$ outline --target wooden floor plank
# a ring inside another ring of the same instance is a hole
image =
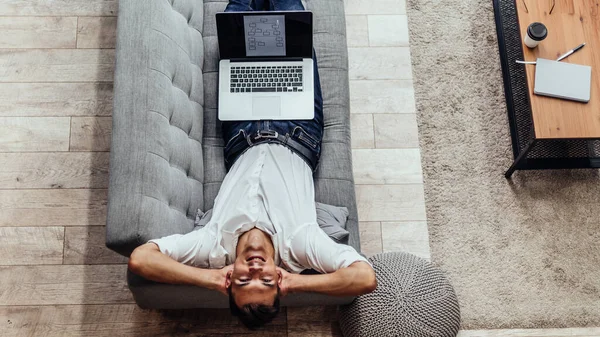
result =
[[[288,337],[343,337],[339,325],[337,307],[329,306],[321,306],[319,307],[314,307],[288,308],[287,316],[288,330]]]
[[[110,116],[112,112],[113,84],[109,83],[0,83],[0,116],[8,117],[17,116]]]
[[[410,47],[379,47],[375,48],[369,47],[350,47],[348,51],[349,76],[350,80],[412,80],[412,73],[410,51]]]
[[[26,17],[0,16],[0,44],[0,48],[76,48],[76,43],[77,21],[77,17]]]
[[[0,284],[2,284],[2,292],[0,292],[0,306],[13,305],[43,305],[66,304],[114,304],[133,303],[133,299],[126,283],[126,275],[127,265],[38,265],[34,266],[0,266]]]
[[[41,151],[69,151],[70,118],[66,117],[0,117],[0,152],[18,152]]]
[[[422,184],[388,185],[356,185],[356,192],[358,212],[360,221],[426,221],[424,193]]]
[[[173,310],[166,311],[144,310],[134,305],[73,305],[0,307],[0,334],[4,337],[31,336],[58,337],[113,337],[117,336],[160,337],[167,336],[180,337],[215,336],[278,337],[286,335],[285,308],[274,321],[257,331],[251,331],[242,326],[235,317],[231,315],[228,309]]]
[[[112,117],[74,117],[71,121],[70,151],[110,151],[111,134],[112,126]]]
[[[112,251],[105,246],[106,237],[105,226],[88,226],[84,227],[66,227],[65,232],[64,257],[63,264],[120,264],[127,263],[128,259],[125,257]]]
[[[383,252],[383,250],[381,224],[380,222],[359,222],[359,229],[361,248],[361,252],[369,257]]]
[[[413,80],[349,80],[350,88],[350,105],[351,113],[356,114],[364,114],[369,113],[374,115],[379,114],[414,113],[416,112],[414,95]]]
[[[114,49],[0,49],[0,82],[79,82],[112,81],[114,69]]]
[[[55,188],[107,188],[108,180],[109,152],[81,152],[57,153],[0,153],[0,189],[11,189],[28,188],[32,189]]]
[[[42,189],[40,190],[0,190],[0,226],[77,226],[104,225],[106,221],[107,189]]]
[[[61,264],[63,257],[64,227],[0,227],[0,236],[1,240],[0,249],[0,265],[30,265],[53,264]]]
[[[352,149],[353,163],[353,171],[356,184],[417,184],[423,182],[420,155],[419,149]]]
[[[116,35],[117,17],[80,17],[78,21],[77,30],[77,48],[115,48]]]
[[[118,7],[118,0],[4,0],[0,2],[0,15],[9,16],[98,16],[103,15],[116,16]]]
[[[587,328],[557,328],[535,329],[501,329],[479,330],[461,330],[456,337],[503,337],[507,336],[514,337],[571,337],[575,336],[584,337],[595,337],[600,336],[600,327],[591,327]]]

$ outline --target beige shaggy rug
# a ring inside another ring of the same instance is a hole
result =
[[[433,262],[445,270],[454,285],[460,300],[464,328],[526,328],[600,326],[600,179],[597,170],[537,171],[516,171],[511,183],[502,176],[511,163],[512,154],[496,35],[492,0],[407,0],[410,40],[426,195],[427,213]]]

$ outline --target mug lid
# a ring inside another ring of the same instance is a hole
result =
[[[548,33],[548,31],[546,27],[543,23],[538,22],[534,22],[528,26],[527,33],[530,38],[536,41],[540,41],[546,38]]]

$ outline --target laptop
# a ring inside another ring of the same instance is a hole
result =
[[[312,52],[313,48],[312,37],[312,15],[311,11],[224,12],[216,15],[220,56],[219,69],[219,87],[218,118],[222,121],[251,120],[309,120],[314,118],[314,85]]]

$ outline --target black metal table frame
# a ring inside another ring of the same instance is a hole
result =
[[[493,0],[494,11],[501,63],[514,160],[513,164],[505,173],[505,178],[510,178],[515,170],[550,169],[600,168],[600,138],[590,139],[536,139],[530,103],[528,93],[528,87],[524,65],[515,63],[515,61],[524,59],[521,41],[521,35],[517,18],[516,1],[522,0]]]

